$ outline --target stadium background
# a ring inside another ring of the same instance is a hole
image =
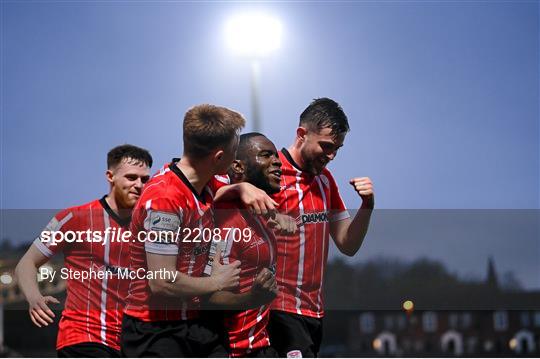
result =
[[[394,2],[199,3],[148,1],[135,2],[67,1],[1,1],[1,27],[0,206],[2,213],[0,232],[2,271],[8,274],[17,255],[6,249],[22,247],[35,235],[37,219],[47,217],[51,210],[85,202],[105,193],[104,153],[115,144],[130,142],[150,149],[158,166],[181,151],[181,116],[188,107],[201,102],[219,103],[243,112],[249,120],[249,62],[230,53],[223,42],[223,26],[228,17],[243,10],[271,13],[283,22],[284,34],[282,47],[261,62],[261,94],[262,130],[280,147],[290,144],[299,114],[313,97],[326,96],[338,99],[349,116],[352,130],[336,160],[330,165],[349,209],[358,207],[358,198],[346,184],[351,176],[368,175],[376,182],[377,208],[383,210],[359,254],[342,265],[363,266],[379,258],[411,264],[427,257],[461,280],[484,283],[488,258],[494,258],[502,290],[520,289],[534,293],[540,288],[537,214],[539,206],[539,7],[537,1],[503,2],[470,1]],[[527,309],[528,321],[519,314],[505,336],[497,332],[492,346],[507,350],[515,333],[528,328],[539,348],[535,318],[538,310],[524,295],[502,303],[500,308]],[[36,342],[42,336],[24,326],[25,311],[10,311],[4,318],[16,318],[15,325]],[[359,287],[354,309],[368,309],[363,292]],[[373,348],[374,332],[365,338],[351,341]],[[379,310],[401,310],[402,294],[396,293],[394,305]],[[5,326],[6,338],[20,337],[12,324]],[[327,344],[337,346],[328,354],[340,352],[330,329]],[[426,309],[442,310],[437,299]],[[30,341],[21,347],[32,348]],[[2,291],[11,292],[2,283]]]

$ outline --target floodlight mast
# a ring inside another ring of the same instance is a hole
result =
[[[260,74],[260,68],[259,63],[257,59],[252,59],[251,64],[251,79],[250,83],[251,95],[251,110],[253,125],[253,132],[261,132],[260,98],[259,100],[260,93],[260,86],[259,82]]]
[[[227,40],[230,48],[237,53],[250,60],[250,90],[253,131],[257,132],[261,130],[260,99],[260,60],[269,53],[279,48],[281,39],[281,25],[279,21],[273,18],[263,14],[243,14],[233,18],[228,22],[226,30]]]

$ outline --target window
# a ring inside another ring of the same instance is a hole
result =
[[[507,312],[503,311],[496,311],[498,312],[494,312],[493,317],[494,325],[494,329],[497,331],[503,331],[507,329],[508,327],[508,317]]]
[[[426,332],[433,332],[437,330],[437,316],[435,312],[425,312],[422,317],[423,330]]]
[[[399,314],[396,318],[396,325],[398,330],[404,330],[406,326],[406,316],[403,314]]]
[[[538,311],[534,313],[534,326],[536,327],[540,327],[540,311],[539,313]]]
[[[365,312],[367,313],[362,313],[360,316],[360,328],[363,333],[371,333],[373,332],[375,328],[375,324],[374,315],[369,312]]]
[[[448,317],[448,324],[449,328],[454,329],[456,329],[458,326],[458,322],[459,318],[458,314],[454,313],[450,313]]]
[[[390,330],[392,330],[394,326],[394,320],[392,315],[386,315],[384,318],[384,325],[385,329]]]
[[[463,313],[461,316],[461,321],[462,327],[463,329],[467,329],[471,326],[472,322],[472,317],[471,313]]]
[[[530,317],[528,312],[524,312],[520,313],[520,321],[522,326],[526,327],[530,326]]]

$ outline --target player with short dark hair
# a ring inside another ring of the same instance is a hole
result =
[[[209,302],[221,308],[234,310],[226,311],[224,320],[231,357],[276,357],[277,353],[271,346],[266,328],[269,317],[269,304],[278,292],[275,280],[276,246],[273,228],[276,223],[270,223],[267,217],[250,213],[239,201],[220,202],[216,207],[216,221],[218,227],[229,230],[224,242],[214,243],[215,249],[210,251],[222,251],[224,264],[237,260],[241,260],[240,285],[229,292],[217,292],[210,297]],[[241,136],[236,158],[228,172],[229,177],[233,183],[248,182],[270,194],[274,194],[280,191],[281,165],[276,148],[270,140],[260,133],[252,132]],[[287,231],[293,231],[296,227],[292,219],[288,222],[293,226],[288,228],[278,228]],[[249,235],[246,241],[245,234],[247,230]]]
[[[139,162],[146,163],[149,168],[151,168],[153,163],[153,159],[148,151],[142,148],[128,144],[124,144],[115,147],[108,152],[107,157],[107,168],[110,169],[115,168],[125,160],[129,160],[134,163]]]
[[[373,186],[371,180],[367,177],[352,178],[350,182],[362,199],[361,208],[352,220],[339,193],[337,184],[326,165],[335,158],[344,141],[349,128],[348,119],[340,105],[329,98],[320,98],[315,100],[302,112],[294,143],[287,149],[282,149],[279,154],[282,165],[281,191],[273,197],[279,204],[279,211],[298,219],[299,229],[297,236],[280,236],[277,241],[278,257],[276,277],[280,293],[272,304],[272,309],[269,327],[271,343],[283,357],[310,357],[317,356],[322,338],[322,319],[324,312],[322,293],[324,272],[328,254],[329,237],[331,236],[340,252],[352,257],[359,249],[366,235],[374,203]]]
[[[125,144],[112,149],[108,152],[106,178],[109,183],[109,193],[100,199],[80,206],[68,208],[56,214],[41,234],[34,242],[17,265],[16,269],[19,285],[29,304],[30,319],[39,327],[46,326],[53,322],[54,314],[49,307],[50,303],[59,303],[54,297],[41,295],[36,279],[38,268],[44,264],[56,253],[64,253],[65,268],[74,273],[94,272],[107,273],[110,277],[92,277],[85,281],[72,277],[67,278],[67,297],[60,321],[56,347],[59,357],[118,357],[120,353],[120,327],[124,302],[130,281],[118,277],[116,272],[129,267],[128,244],[111,239],[112,233],[122,234],[129,226],[131,211],[142,191],[144,183],[149,179],[149,172],[152,165],[152,156],[145,149]],[[62,234],[87,232],[101,234],[101,240],[96,240],[92,233],[90,237],[82,236],[82,242],[73,242],[65,240],[51,241],[53,233]]]

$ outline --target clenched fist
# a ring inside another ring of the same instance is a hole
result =
[[[372,181],[369,177],[358,177],[350,180],[349,182],[360,196],[365,204],[368,205],[373,206],[374,202],[374,189]]]

